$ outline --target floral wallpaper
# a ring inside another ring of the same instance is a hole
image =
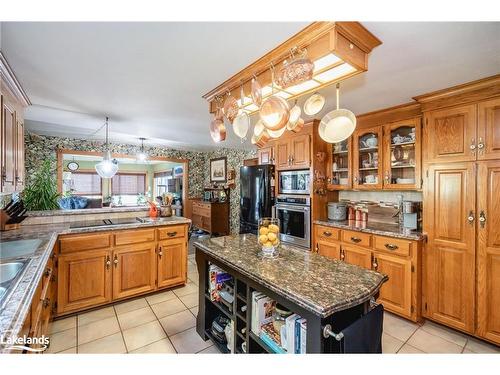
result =
[[[158,156],[187,159],[189,160],[189,188],[188,197],[201,197],[203,193],[203,187],[209,184],[209,177],[210,159],[226,156],[228,169],[234,168],[236,172],[236,187],[231,190],[230,199],[230,225],[232,233],[238,233],[239,227],[239,169],[245,159],[256,157],[256,150],[249,151],[223,148],[213,151],[206,152],[177,150],[159,146],[144,147],[150,156]],[[25,136],[25,163],[27,184],[29,184],[29,178],[45,159],[53,160],[55,171],[56,167],[56,155],[57,149],[69,149],[83,151],[103,152],[104,142],[48,136],[43,136],[27,132]],[[135,155],[139,149],[137,145],[110,143],[110,150],[114,153]]]

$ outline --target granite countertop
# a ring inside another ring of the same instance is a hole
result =
[[[190,224],[191,220],[181,217],[173,217],[167,218],[159,218],[143,223],[141,222],[109,226],[84,228],[70,228],[74,223],[69,223],[38,225],[25,225],[16,230],[1,232],[0,243],[21,240],[27,240],[36,239],[40,240],[36,250],[32,255],[19,257],[13,259],[23,259],[27,262],[13,290],[0,305],[0,337],[5,338],[19,334],[28,312],[37,284],[41,277],[58,236],[64,234],[71,234],[150,227],[184,224]],[[0,353],[7,350],[0,345]],[[6,258],[1,261],[6,263]]]
[[[291,246],[281,244],[279,256],[274,259],[264,259],[259,256],[260,248],[257,243],[257,237],[251,233],[206,239],[194,242],[197,248],[253,280],[296,304],[321,317],[326,317],[334,313],[357,305],[369,300],[380,288],[383,283],[388,279],[386,275],[373,271],[368,270]]]
[[[370,222],[365,223],[358,221],[351,220],[339,221],[326,221],[316,220],[312,223],[325,226],[373,234],[391,237],[418,241],[425,239],[426,235],[421,232],[415,231],[405,231],[396,224],[393,225],[384,223]]]

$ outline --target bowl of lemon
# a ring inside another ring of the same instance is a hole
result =
[[[280,239],[279,234],[280,230],[279,219],[275,218],[262,218],[259,220],[258,233],[258,243],[262,248],[262,252],[264,256],[274,256],[277,252],[278,247],[280,244]]]

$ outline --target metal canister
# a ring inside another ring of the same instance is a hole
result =
[[[346,220],[346,216],[347,204],[342,202],[329,202],[328,205],[328,219],[331,220],[338,221],[342,221]]]

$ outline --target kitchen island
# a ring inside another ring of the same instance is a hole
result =
[[[271,259],[261,258],[256,236],[251,234],[242,234],[195,241],[197,267],[199,274],[199,312],[197,318],[197,332],[204,339],[213,338],[210,328],[214,317],[221,314],[233,321],[236,328],[233,332],[236,353],[242,353],[242,342],[248,353],[273,352],[269,346],[250,330],[251,324],[252,292],[260,292],[307,320],[307,353],[334,353],[340,351],[340,344],[336,339],[323,337],[323,328],[329,324],[334,332],[339,332],[370,311],[370,300],[377,295],[382,285],[387,279],[385,275],[321,256],[317,254],[290,246],[282,245],[277,258]],[[230,307],[216,301],[212,301],[208,292],[208,274],[209,264],[214,264],[234,277],[234,304]]]

